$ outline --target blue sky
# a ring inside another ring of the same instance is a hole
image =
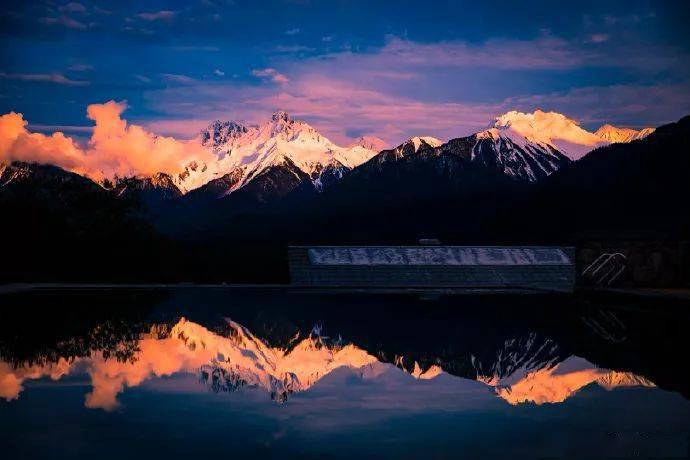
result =
[[[72,135],[88,137],[87,105],[112,100],[128,104],[124,117],[159,133],[188,139],[213,118],[234,119],[251,123],[261,121],[280,108],[308,121],[338,143],[360,135],[376,135],[394,144],[412,135],[461,136],[486,126],[494,116],[511,109],[531,111],[537,108],[562,112],[591,129],[605,122],[634,127],[663,124],[690,113],[690,7],[679,1],[542,2],[382,1],[287,1],[201,0],[194,2],[96,2],[84,1],[6,2],[0,17],[0,113],[21,112],[33,130],[48,132],[58,129]]]

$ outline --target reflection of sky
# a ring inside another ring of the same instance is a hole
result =
[[[140,386],[129,389],[121,395],[121,409],[111,412],[85,409],[82,403],[87,388],[76,384],[30,384],[20,400],[0,403],[0,439],[12,452],[43,456],[47,453],[64,452],[68,455],[97,455],[102,458],[116,458],[126,455],[181,457],[207,455],[245,456],[254,454],[286,456],[325,455],[344,457],[355,455],[407,456],[458,454],[471,458],[487,458],[508,455],[512,458],[533,458],[545,455],[624,455],[636,449],[643,455],[679,455],[684,453],[688,421],[688,403],[679,396],[659,390],[626,389],[609,392],[597,386],[589,386],[562,404],[511,406],[494,397],[478,383],[446,376],[429,381],[417,381],[395,369],[381,377],[386,383],[362,381],[343,368],[321,380],[308,391],[294,395],[285,405],[276,405],[261,391],[214,395],[204,389],[195,375],[181,374],[150,380]]]

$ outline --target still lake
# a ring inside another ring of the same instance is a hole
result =
[[[283,289],[187,289],[43,289],[0,295],[0,443],[4,458],[226,458],[687,458],[690,432],[690,386],[686,377],[690,309],[686,305],[635,300],[578,298],[555,295],[468,295],[427,297],[411,294],[312,293]]]

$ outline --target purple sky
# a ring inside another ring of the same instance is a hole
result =
[[[393,144],[413,135],[432,135],[446,140],[486,127],[493,117],[508,110],[553,110],[566,114],[592,130],[605,122],[634,127],[660,125],[690,113],[690,34],[686,25],[690,17],[685,2],[613,1],[604,5],[586,1],[561,3],[526,1],[517,8],[513,2],[425,2],[297,1],[250,2],[241,0],[204,0],[197,2],[123,2],[115,9],[108,2],[70,1],[11,2],[0,15],[0,27],[4,40],[0,70],[0,113],[19,110],[35,130],[50,131],[57,128],[82,137],[90,123],[85,114],[87,105],[112,100],[128,102],[124,117],[159,133],[188,139],[212,119],[232,119],[255,124],[279,108],[309,122],[336,142],[344,143],[360,135],[376,135]]]

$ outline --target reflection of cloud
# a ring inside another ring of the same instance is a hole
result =
[[[86,397],[85,403],[87,407],[111,410],[117,407],[117,395],[127,387],[136,387],[152,377],[168,376],[178,372],[197,372],[204,366],[222,369],[228,377],[241,382],[245,385],[259,387],[275,395],[277,400],[284,400],[288,390],[286,383],[290,382],[289,391],[304,391],[333,370],[342,367],[360,368],[378,361],[362,350],[352,346],[334,348],[321,345],[317,339],[306,338],[289,352],[270,347],[237,323],[229,322],[231,338],[219,336],[196,324],[182,319],[172,329],[167,338],[145,337],[138,342],[139,351],[133,360],[124,362],[113,359],[106,359],[101,352],[94,352],[89,356],[69,363],[63,359],[56,365],[21,367],[15,370],[5,363],[0,363],[0,395],[8,400],[17,398],[22,389],[21,383],[27,379],[36,379],[47,376],[57,379],[68,373],[76,364],[83,366],[91,377],[93,389]]]
[[[31,365],[14,368],[7,363],[0,361],[0,397],[9,400],[17,399],[23,389],[22,384],[25,380],[40,379],[38,378],[49,377],[53,380],[58,380],[69,373],[72,364],[63,358],[60,358],[57,363],[49,363],[45,365]]]

